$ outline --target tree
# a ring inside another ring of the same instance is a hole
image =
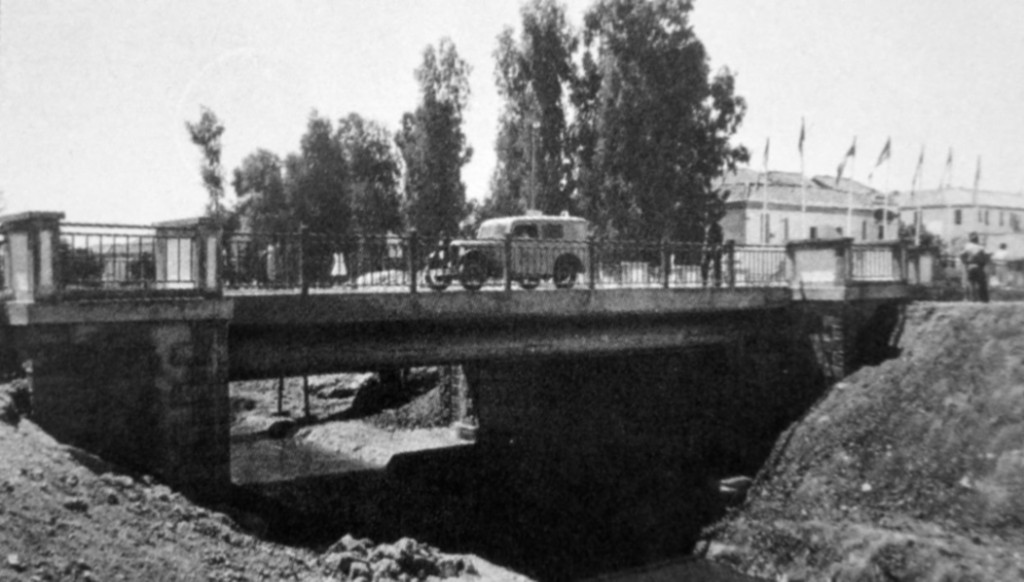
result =
[[[391,133],[375,122],[366,120],[357,114],[353,113],[339,121],[336,137],[347,163],[350,196],[355,227],[363,234],[383,234],[389,231],[399,231],[402,226],[400,190],[402,162]]]
[[[301,139],[299,154],[290,154],[285,162],[285,196],[294,221],[315,235],[315,240],[328,242],[304,247],[303,259],[305,279],[309,281],[325,280],[329,277],[334,254],[344,250],[343,236],[349,235],[352,221],[347,168],[341,146],[335,138],[331,122],[313,111],[308,121],[306,132]]]
[[[436,47],[428,46],[424,53],[423,63],[416,71],[416,78],[420,85],[422,100],[415,112],[405,114],[396,140],[402,153],[406,169],[404,209],[408,224],[430,239],[456,235],[465,207],[465,186],[461,179],[461,168],[470,160],[472,153],[462,129],[463,113],[468,103],[470,67],[458,54],[454,45],[449,39],[442,39]]]
[[[734,93],[734,78],[727,69],[709,79],[708,57],[689,23],[692,0],[600,0],[585,16],[583,68],[573,86],[573,103],[578,109],[573,134],[581,208],[604,232],[621,237],[699,240],[713,208],[722,204],[712,187],[714,179],[750,156],[744,147],[729,144],[745,113],[745,101]]]
[[[244,229],[253,232],[284,232],[293,228],[291,212],[286,200],[282,160],[279,156],[265,149],[260,149],[244,158],[239,168],[234,169],[232,183],[238,201],[237,210]]]
[[[203,183],[208,193],[208,199],[206,213],[220,221],[222,217],[224,189],[223,182],[223,172],[221,166],[221,137],[225,129],[223,125],[213,111],[204,106],[201,110],[200,121],[193,123],[186,121],[185,125],[192,142],[200,148],[203,158],[200,168]]]
[[[496,146],[498,160],[491,184],[491,195],[484,212],[503,215],[519,214],[530,205],[546,213],[556,213],[570,208],[571,175],[566,146],[565,92],[573,76],[572,57],[578,42],[566,21],[564,7],[553,0],[533,0],[522,8],[522,31],[517,42],[513,30],[507,27],[498,38],[498,47],[494,54],[496,62],[495,77],[499,93],[505,101]]]

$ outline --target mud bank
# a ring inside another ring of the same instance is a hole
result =
[[[874,367],[864,368],[836,385],[805,417],[782,436],[754,486],[746,505],[719,525],[708,549],[712,558],[752,574],[776,579],[890,581],[915,580],[1024,580],[1024,478],[1024,311],[1024,304],[919,304],[910,305],[895,340],[899,356]]]

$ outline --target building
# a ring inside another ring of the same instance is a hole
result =
[[[889,232],[883,231],[881,222],[883,201],[882,194],[855,181],[844,179],[838,185],[832,176],[817,176],[803,179],[804,189],[799,173],[770,171],[766,173],[745,169],[740,169],[725,175],[719,187],[730,192],[725,204],[726,215],[721,222],[726,240],[733,240],[738,244],[763,244],[780,245],[792,240],[796,240],[850,236],[857,242],[896,238],[895,220],[890,222]]]
[[[940,237],[952,250],[962,247],[968,233],[977,232],[984,238],[994,238],[997,234],[1000,239],[1024,238],[1024,194],[978,190],[976,197],[972,189],[951,187],[941,189],[899,194],[900,217],[903,224],[913,227],[919,219],[926,231]],[[1010,236],[1015,233],[1022,233],[1016,237]]]

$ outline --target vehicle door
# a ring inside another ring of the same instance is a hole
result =
[[[543,266],[538,261],[538,255],[539,231],[538,224],[530,222],[516,222],[512,229],[512,242],[511,247],[512,253],[511,264],[513,277],[536,277],[543,274]]]

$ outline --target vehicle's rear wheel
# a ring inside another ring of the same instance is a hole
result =
[[[442,268],[427,268],[425,275],[425,279],[426,283],[432,290],[440,292],[445,290],[449,286],[451,281],[446,275],[446,270]]]
[[[476,258],[470,258],[464,262],[461,271],[460,282],[463,288],[470,291],[476,291],[483,287],[486,280],[486,267],[480,259]]]
[[[524,277],[519,280],[519,285],[525,290],[532,290],[537,288],[540,283],[540,279],[536,277]]]
[[[553,276],[554,285],[558,288],[567,289],[572,288],[575,284],[579,270],[572,256],[565,256],[558,259],[554,265]]]

